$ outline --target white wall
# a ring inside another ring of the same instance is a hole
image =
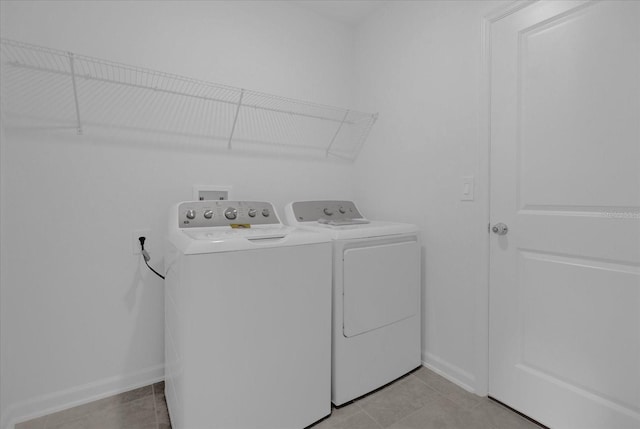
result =
[[[235,157],[172,145],[157,147],[137,143],[8,129],[2,139],[2,179],[1,392],[3,421],[46,411],[46,407],[63,406],[76,399],[150,381],[162,372],[162,285],[130,252],[131,230],[150,226],[153,262],[159,264],[166,209],[173,202],[190,198],[193,183],[234,185],[233,198],[269,198],[281,207],[287,200],[307,198],[354,198],[371,218],[397,219],[418,224],[423,232],[425,259],[423,360],[427,365],[481,394],[486,390],[486,303],[483,298],[487,190],[484,181],[476,179],[476,201],[460,202],[461,176],[483,177],[480,113],[482,16],[505,2],[389,2],[353,31],[286,2],[195,2],[191,3],[149,2],[1,2],[2,36],[212,81],[298,98],[381,113],[355,166],[288,159]]]
[[[481,179],[486,173],[480,165],[481,153],[485,147],[480,136],[481,44],[481,25],[483,16],[504,2],[428,2],[396,1],[379,10],[357,29],[356,36],[356,108],[379,111],[380,117],[356,163],[356,196],[364,212],[381,219],[395,218],[420,225],[424,239],[423,360],[425,364],[479,394],[486,394],[486,311],[486,266],[484,245],[486,238],[487,189]],[[476,176],[475,202],[461,202],[462,176]]]
[[[306,160],[231,156],[178,144],[157,145],[128,141],[122,133],[115,139],[5,127],[1,144],[2,268],[0,321],[1,335],[1,426],[91,399],[157,380],[163,375],[163,284],[132,254],[131,234],[134,229],[151,228],[149,243],[153,265],[162,268],[162,244],[168,207],[175,202],[191,199],[192,184],[233,185],[232,199],[268,199],[280,207],[290,200],[308,198],[353,198],[352,165]],[[349,108],[353,94],[353,34],[350,29],[290,3],[234,2],[1,2],[1,36],[18,40],[231,85]]]

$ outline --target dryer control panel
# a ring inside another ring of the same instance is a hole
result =
[[[187,228],[216,227],[233,226],[266,225],[277,225],[281,224],[272,204],[268,202],[247,201],[209,200],[205,201],[182,202],[178,207],[178,228]]]
[[[325,221],[343,221],[357,219],[364,219],[358,210],[353,201],[336,201],[331,200],[327,201],[305,201],[295,202],[291,205],[296,220],[300,222],[308,222]]]

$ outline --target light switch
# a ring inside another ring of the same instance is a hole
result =
[[[462,178],[462,190],[461,201],[474,201],[474,176],[466,176]]]

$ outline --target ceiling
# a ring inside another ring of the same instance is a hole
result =
[[[356,25],[366,18],[370,14],[375,10],[385,5],[389,1],[379,0],[306,0],[297,2],[299,5],[313,10],[318,13],[326,17],[340,21],[350,25]]]

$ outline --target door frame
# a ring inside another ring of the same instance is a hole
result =
[[[489,229],[491,218],[491,161],[491,116],[492,72],[491,68],[492,60],[492,49],[491,44],[492,26],[501,20],[539,1],[537,0],[516,0],[504,6],[499,6],[491,11],[482,18],[481,27],[480,50],[481,48],[479,106],[478,123],[479,127],[478,150],[479,170],[478,184],[479,202],[483,204],[484,220],[487,227],[486,231],[482,228],[482,244],[481,267],[480,278],[482,279],[475,296],[475,342],[474,346],[476,366],[475,370],[476,376],[475,393],[481,396],[487,396],[489,392],[489,330],[490,258],[490,237]]]

